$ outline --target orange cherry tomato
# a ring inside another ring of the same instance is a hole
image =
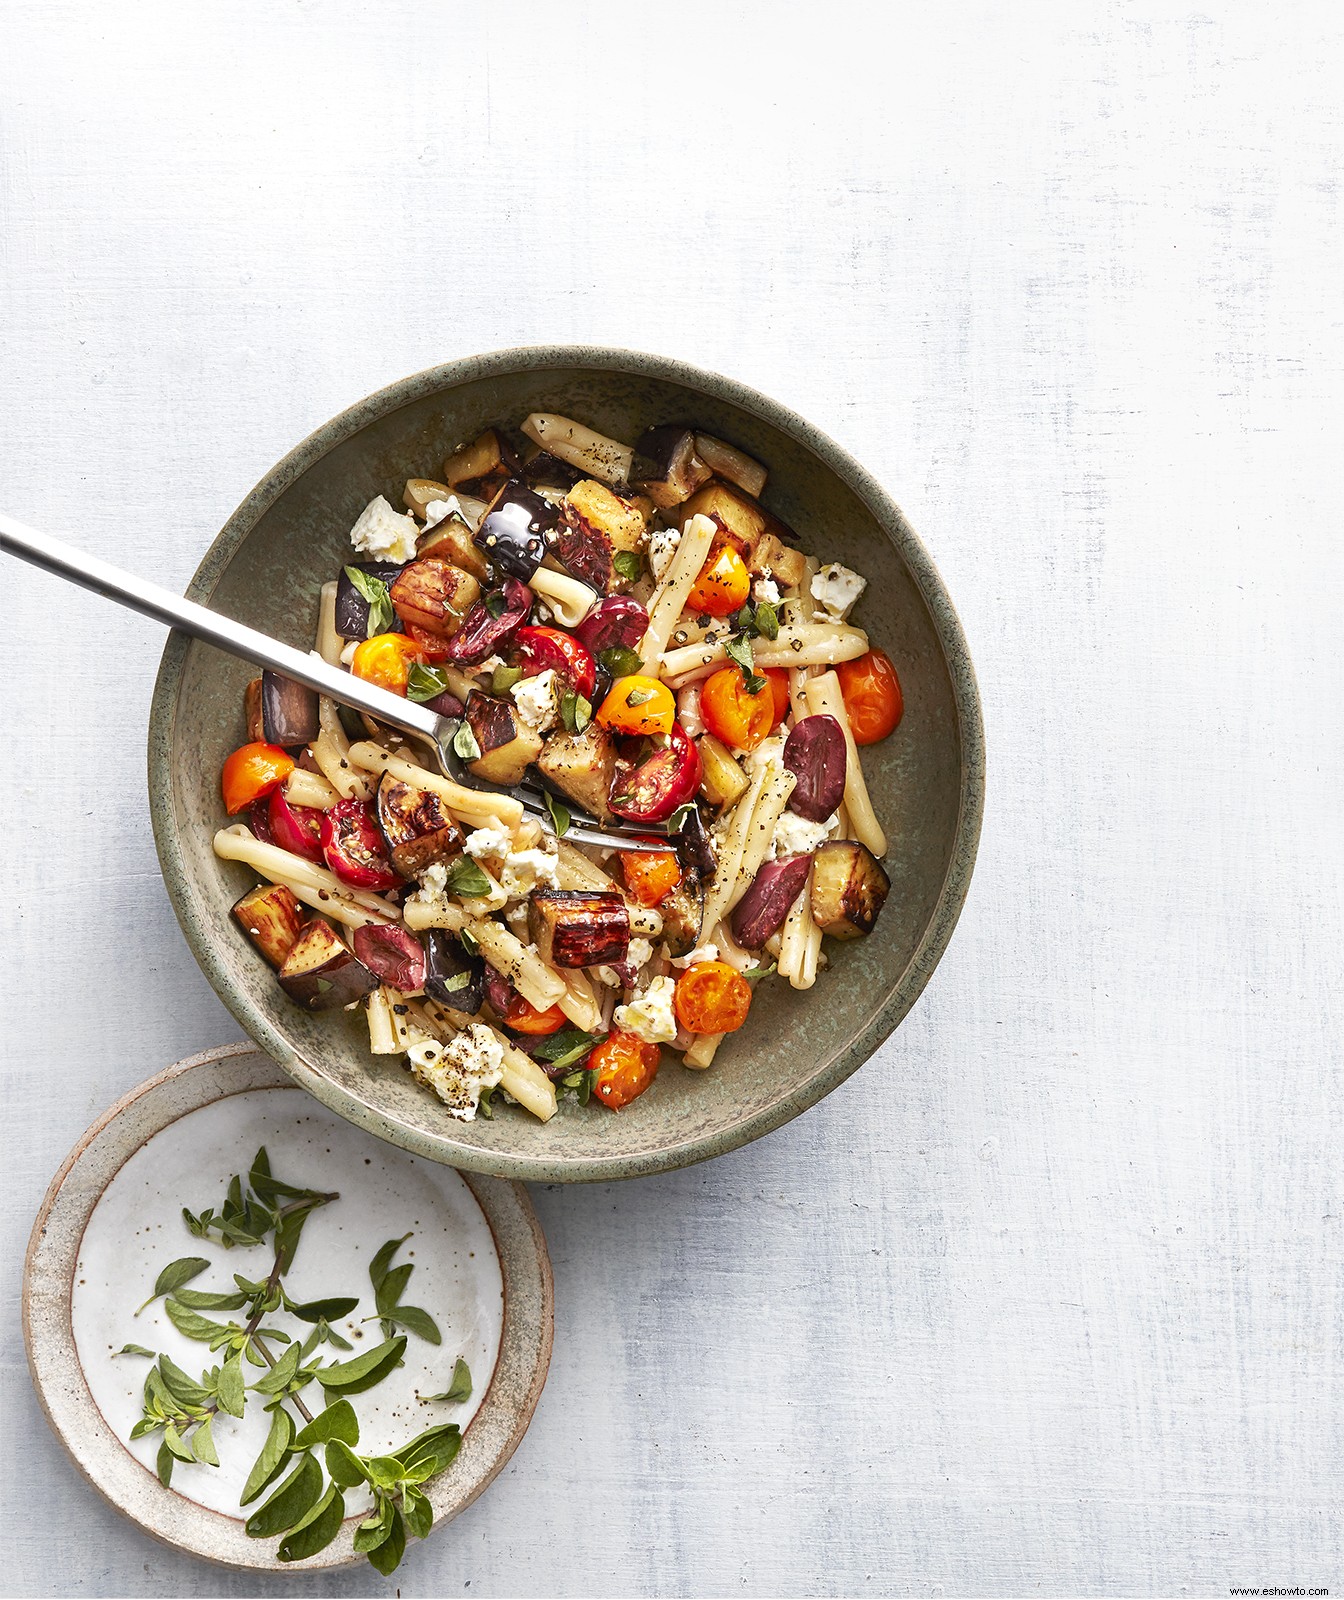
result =
[[[888,656],[879,649],[873,648],[858,658],[839,663],[836,670],[852,733],[857,745],[868,745],[883,739],[895,729],[903,716],[903,696],[895,669]]]
[[[224,804],[227,812],[233,815],[245,810],[255,801],[271,793],[294,770],[295,762],[283,748],[263,742],[251,742],[237,749],[224,762],[221,777]]]
[[[597,722],[621,733],[639,735],[670,734],[676,714],[675,700],[670,690],[657,679],[641,674],[619,677],[613,684],[597,713]]]
[[[769,732],[774,733],[782,723],[788,712],[790,704],[789,681],[787,670],[782,668],[763,668],[760,674],[767,679],[773,700],[773,717]]]
[[[633,899],[643,907],[656,907],[682,880],[682,870],[676,853],[669,850],[653,852],[620,852],[620,858],[626,888]]]
[[[674,997],[674,1008],[678,1021],[690,1032],[712,1034],[731,1032],[741,1027],[746,1020],[751,1002],[751,988],[746,979],[731,965],[719,961],[698,962],[683,973],[677,982]]]
[[[716,549],[712,547],[687,598],[686,605],[688,611],[722,617],[732,615],[745,604],[750,594],[751,580],[745,561],[732,544],[724,543]]]
[[[415,639],[401,633],[386,633],[372,637],[359,644],[355,650],[351,666],[354,675],[399,695],[405,695],[411,666],[422,657],[422,647]]]
[[[758,747],[770,733],[775,718],[775,697],[772,689],[767,686],[754,695],[748,691],[742,671],[736,665],[715,671],[702,685],[700,704],[701,717],[708,731],[725,744],[743,751],[751,751]]]
[[[587,1060],[587,1069],[596,1074],[592,1081],[592,1091],[602,1103],[614,1110],[620,1109],[646,1090],[656,1076],[661,1058],[660,1046],[645,1041],[632,1034],[614,1031],[592,1051]]]
[[[566,1024],[566,1016],[558,1005],[553,1005],[542,1011],[538,1011],[520,994],[516,994],[507,1009],[504,1019],[505,1026],[517,1032],[532,1035],[547,1035],[555,1033]]]

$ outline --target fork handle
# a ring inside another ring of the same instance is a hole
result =
[[[0,550],[220,649],[295,680],[330,698],[407,732],[436,742],[445,730],[445,719],[421,705],[403,698],[258,631],[50,537],[0,513]]]

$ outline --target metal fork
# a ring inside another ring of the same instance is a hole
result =
[[[490,783],[471,774],[452,747],[461,719],[445,717],[291,646],[65,544],[0,513],[0,550],[238,657],[277,672],[430,745],[445,776],[467,788],[512,796],[553,835],[556,831],[544,788],[529,782],[507,787]],[[638,851],[665,849],[670,836],[665,825],[603,824],[563,797],[572,822],[564,835],[566,840]],[[649,842],[653,834],[663,843]]]

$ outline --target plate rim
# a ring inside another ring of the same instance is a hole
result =
[[[248,1539],[241,1522],[162,1487],[108,1424],[89,1389],[75,1341],[70,1313],[74,1276],[87,1222],[111,1180],[147,1141],[179,1118],[216,1101],[256,1089],[297,1087],[291,1076],[251,1041],[209,1049],[184,1058],[135,1086],[99,1116],[76,1141],[49,1184],[33,1223],[24,1257],[21,1299],[22,1332],[30,1377],[43,1415],[72,1464],[104,1501],[160,1544],[233,1570],[283,1573],[333,1570],[365,1561],[351,1545],[358,1515],[349,1516],[333,1544],[304,1562],[280,1563],[271,1542]],[[499,1352],[484,1399],[463,1434],[463,1445],[452,1467],[427,1489],[436,1515],[431,1533],[464,1512],[500,1473],[526,1434],[546,1380],[554,1339],[553,1275],[544,1233],[523,1184],[455,1168],[476,1200],[494,1239],[503,1281],[504,1309]],[[180,1086],[197,1097],[110,1151],[112,1167],[87,1192],[66,1188],[82,1163],[98,1155],[100,1143],[133,1106]],[[104,1460],[132,1468],[123,1482],[94,1470]],[[189,1534],[204,1528],[216,1528],[220,1542],[213,1549]],[[148,1520],[135,1508],[138,1500],[164,1513],[162,1520]],[[205,1074],[198,1085],[182,1084],[194,1073]],[[69,1426],[77,1418],[81,1426],[77,1439]],[[63,1199],[70,1213],[58,1215]]]
[[[927,550],[891,495],[848,451],[798,413],[736,379],[671,358],[620,347],[542,344],[506,348],[439,363],[373,391],[316,428],[270,468],[235,509],[205,553],[186,591],[189,597],[208,604],[218,579],[244,537],[269,505],[332,450],[370,423],[415,402],[429,392],[442,392],[501,373],[563,367],[651,376],[722,398],[773,426],[819,458],[861,500],[898,550],[933,619],[947,665],[960,737],[959,803],[952,848],[933,916],[886,1000],[836,1053],[827,1069],[771,1106],[747,1112],[714,1130],[648,1151],[566,1159],[563,1147],[541,1159],[458,1144],[449,1129],[433,1134],[404,1127],[307,1061],[264,1017],[254,1015],[210,942],[204,914],[190,888],[175,825],[170,744],[189,639],[175,632],[168,635],[154,686],[148,725],[148,773],[153,834],[170,902],[191,952],[210,984],[247,1034],[301,1086],[339,1115],[417,1155],[466,1170],[536,1182],[606,1182],[676,1170],[733,1151],[793,1120],[854,1074],[910,1013],[948,947],[967,897],[982,829],[986,785],[983,711],[970,651],[952,599]]]

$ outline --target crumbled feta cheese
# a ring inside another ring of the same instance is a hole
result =
[[[434,1089],[455,1119],[466,1121],[474,1120],[482,1089],[498,1084],[502,1076],[503,1046],[493,1030],[483,1024],[473,1024],[457,1034],[445,1045],[436,1040],[418,1042],[407,1052],[414,1074],[419,1081]]]
[[[766,603],[772,605],[776,605],[780,602],[781,594],[777,585],[770,576],[766,575],[757,578],[753,584],[752,593],[753,599],[758,603]]]
[[[599,981],[608,987],[616,989],[624,988],[622,979],[610,965],[600,965],[593,969]]]
[[[844,619],[867,587],[866,579],[839,563],[832,563],[821,568],[811,580],[810,589],[812,595],[833,618]]]
[[[477,860],[487,857],[501,857],[507,855],[512,845],[512,835],[505,830],[493,828],[481,828],[471,831],[466,838],[464,848],[467,855]]]
[[[679,528],[653,529],[650,535],[647,554],[650,568],[656,581],[661,581],[669,567],[682,538],[682,532]]]
[[[450,516],[456,515],[460,519],[465,521],[460,504],[456,496],[450,496],[445,500],[436,500],[428,502],[426,506],[426,516],[425,531],[428,531]]]
[[[351,530],[350,539],[354,548],[374,558],[404,563],[415,559],[419,529],[415,519],[408,515],[397,513],[384,496],[378,496],[365,507]]]
[[[670,977],[660,976],[653,979],[645,990],[630,1003],[616,1007],[614,1017],[615,1026],[648,1042],[658,1044],[671,1042],[676,1036],[678,1027],[673,1011],[674,982]]]
[[[787,809],[780,817],[770,841],[769,858],[773,859],[802,854],[812,854],[838,829],[839,817],[833,816],[825,822],[812,822]]]
[[[671,964],[675,967],[686,969],[702,962],[714,962],[719,960],[719,952],[717,946],[708,944],[692,950],[687,956],[671,959]]]
[[[449,904],[446,891],[446,864],[440,861],[431,863],[419,876],[420,889],[406,902],[422,906],[434,913],[447,911]]]
[[[495,654],[485,659],[471,670],[479,674],[490,675],[498,668],[506,666],[504,661],[499,655]]]
[[[512,898],[524,897],[539,887],[558,888],[557,858],[540,849],[531,849],[509,854],[503,864],[500,881],[505,894]]]
[[[545,732],[555,725],[558,717],[558,685],[555,670],[548,669],[537,676],[524,679],[513,685],[510,692],[522,720],[538,732]]]
[[[341,651],[339,659],[342,664],[348,666],[352,665],[355,653],[361,641],[354,638],[345,643]]]
[[[653,947],[651,942],[639,936],[630,939],[626,958],[626,962],[632,969],[637,970],[643,967],[653,958]]]

